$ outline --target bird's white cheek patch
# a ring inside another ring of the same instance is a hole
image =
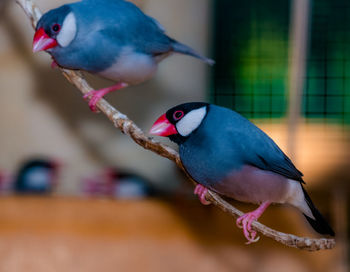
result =
[[[77,31],[76,19],[74,14],[72,13],[74,12],[70,12],[66,17],[64,21],[63,22],[61,29],[58,35],[57,36],[57,42],[58,42],[60,46],[65,47],[69,45],[72,42],[76,35]]]
[[[204,107],[191,111],[184,116],[176,125],[177,130],[181,136],[185,137],[189,135],[196,129],[197,129],[203,120],[206,114],[206,107]]]

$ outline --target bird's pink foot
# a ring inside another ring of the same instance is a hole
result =
[[[252,225],[253,221],[258,219],[263,213],[270,204],[269,202],[265,202],[259,206],[259,208],[251,212],[245,214],[237,219],[236,224],[238,227],[243,229],[243,231],[245,238],[249,241],[245,244],[249,244],[257,242],[260,238],[261,237],[257,237],[257,232],[252,229]]]
[[[88,104],[90,109],[94,112],[98,112],[97,106],[96,105],[101,98],[104,98],[102,97],[108,93],[103,90],[105,89],[100,89],[102,90],[93,90],[84,95],[83,99],[84,98],[86,100],[90,98],[89,102]]]
[[[237,219],[236,223],[238,227],[243,229],[243,231],[245,238],[249,241],[245,243],[248,244],[250,244],[258,241],[259,239],[260,238],[255,236],[257,236],[257,232],[253,230],[252,231],[251,225],[253,221],[257,219],[257,218],[252,215],[251,213],[247,213]]]
[[[58,66],[57,62],[53,59],[52,63],[51,64],[51,68],[54,69],[58,67]]]
[[[126,83],[121,82],[117,84],[103,89],[97,90],[93,90],[84,95],[84,99],[89,99],[90,97],[89,105],[90,109],[94,112],[96,112],[98,111],[96,105],[99,101],[101,99],[107,94],[114,91],[127,87],[129,85]]]
[[[206,199],[205,197],[208,191],[209,190],[205,187],[199,184],[198,184],[195,189],[194,192],[195,195],[198,195],[199,198],[201,203],[204,205],[209,205],[212,203],[207,200]]]

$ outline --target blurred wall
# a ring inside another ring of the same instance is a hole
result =
[[[0,17],[0,89],[2,96],[0,103],[0,169],[14,171],[22,160],[37,154],[62,159],[65,164],[60,191],[69,192],[76,190],[79,178],[84,175],[88,175],[104,166],[115,166],[123,168],[132,169],[156,182],[171,185],[176,183],[176,172],[172,163],[139,147],[113,127],[102,114],[92,114],[80,93],[63,78],[59,71],[50,69],[50,56],[44,53],[31,54],[31,45],[34,32],[23,12],[13,1],[9,1],[7,9]],[[127,115],[146,131],[150,128],[156,118],[173,105],[190,100],[204,100],[207,89],[209,67],[197,60],[189,57],[177,55],[163,61],[155,78],[144,84],[111,94],[107,98],[112,104]],[[176,1],[146,0],[136,2],[141,5],[145,12],[154,17],[167,29],[169,35],[191,46],[203,54],[207,54],[210,24],[209,0],[180,0]],[[36,2],[43,12],[70,1],[45,0],[37,0]],[[89,82],[96,88],[107,86],[110,82],[88,75]]]

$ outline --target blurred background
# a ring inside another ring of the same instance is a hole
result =
[[[44,53],[33,55],[31,49],[33,30],[23,12],[13,1],[0,0],[0,125],[0,271],[189,271],[349,271],[348,235],[350,167],[350,2],[346,0],[264,0],[216,0],[139,0],[134,2],[163,25],[170,36],[215,59],[217,64],[211,68],[193,58],[175,55],[162,62],[155,78],[141,85],[108,95],[107,100],[147,132],[156,119],[170,107],[183,102],[204,100],[234,109],[251,120],[270,135],[292,159],[305,176],[307,188],[318,207],[331,223],[337,234],[337,245],[334,250],[310,253],[285,247],[263,236],[257,244],[246,246],[244,237],[232,218],[213,207],[203,207],[192,194],[193,187],[171,162],[141,148],[120,132],[101,114],[93,114],[79,92],[64,79],[59,71],[50,69],[50,57]],[[301,214],[287,207],[271,206],[259,221],[275,229],[303,236],[319,237],[308,226]],[[43,12],[69,1],[61,0],[36,0]],[[87,74],[88,81],[96,88],[107,86],[110,82]],[[253,210],[255,206],[232,202],[243,211]]]

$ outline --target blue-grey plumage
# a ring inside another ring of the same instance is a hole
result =
[[[184,143],[180,145],[180,153],[191,169],[191,163],[202,158],[207,158],[206,160],[202,160],[204,164],[199,179],[204,181],[209,184],[218,180],[222,180],[228,173],[234,170],[240,170],[244,164],[248,164],[267,170],[282,174],[287,178],[302,181],[302,173],[296,169],[294,165],[269,136],[249,121],[234,111],[214,105],[208,107],[208,114],[196,131]],[[197,146],[196,153],[191,152],[194,146]],[[217,156],[221,154],[225,156]]]
[[[214,61],[200,55],[191,48],[167,36],[163,27],[154,19],[143,13],[138,7],[131,3],[123,0],[86,0],[65,5],[49,11],[42,16],[37,24],[33,42],[33,52],[45,50],[53,56],[53,63],[52,67],[59,66],[70,69],[84,70],[118,82],[114,86],[90,92],[83,97],[90,98],[89,105],[93,111],[97,111],[96,105],[100,99],[109,93],[129,86],[141,83],[153,77],[157,69],[159,62],[173,53],[179,53],[195,57],[213,66]]]
[[[303,187],[302,174],[271,138],[251,122],[234,111],[214,105],[203,103],[187,103],[172,108],[156,122],[151,131],[154,135],[167,136],[173,141],[179,144],[179,151],[182,164],[190,176],[204,187],[214,190],[220,194],[240,201],[266,205],[270,203],[290,204],[299,209],[307,218],[316,231],[325,234],[334,234],[334,232],[316,209]],[[249,242],[254,240],[249,238]]]
[[[58,175],[60,170],[60,163],[51,159],[51,160],[39,158],[30,160],[21,165],[18,171],[17,176],[14,183],[14,189],[17,193],[24,194],[42,194],[51,192],[57,184]]]
[[[156,20],[143,13],[138,7],[131,3],[123,0],[85,0],[61,6],[44,14],[38,23],[36,29],[43,28],[48,36],[57,40],[58,45],[46,50],[53,56],[58,65],[66,68],[84,70],[104,76],[110,79],[124,82],[130,84],[136,84],[152,77],[159,61],[173,52],[188,54],[213,65],[213,61],[199,55],[192,49],[176,41],[165,34],[164,30]],[[59,24],[59,32],[55,33],[52,28],[55,24]],[[71,20],[65,22],[69,15]]]

